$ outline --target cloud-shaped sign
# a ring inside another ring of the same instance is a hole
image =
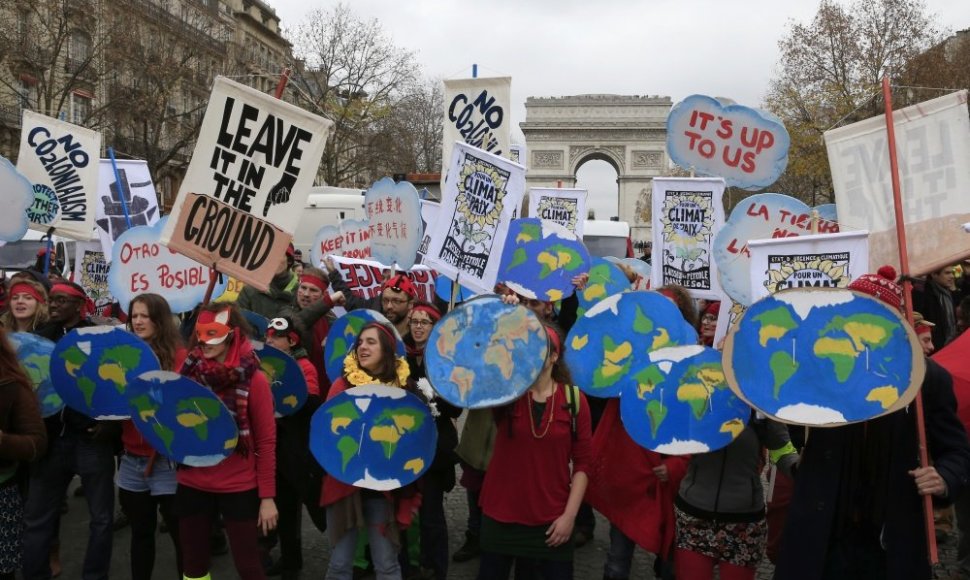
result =
[[[311,251],[312,266],[319,267],[327,256],[332,255],[360,259],[369,259],[371,255],[369,221],[363,220],[344,219],[337,225],[325,225],[318,230]]]
[[[373,184],[365,193],[365,206],[372,229],[370,239],[372,259],[388,266],[396,263],[401,270],[406,270],[413,266],[423,237],[423,223],[421,215],[421,203],[417,191],[411,183],[404,181],[396,183],[391,179],[385,177]]]
[[[28,221],[26,212],[33,202],[34,197],[32,184],[6,158],[0,157],[0,183],[4,183],[4,211],[0,213],[0,240],[7,241],[17,241],[23,238],[28,228]]]
[[[728,185],[748,189],[760,189],[772,185],[783,172],[787,164],[790,139],[787,130],[778,118],[764,111],[738,105],[725,105],[713,98],[702,95],[692,95],[679,103],[671,110],[667,120],[667,149],[672,160],[682,167],[695,169],[698,174],[723,177]]]
[[[160,242],[161,233],[168,219],[167,215],[152,226],[139,226],[128,230],[117,239],[112,249],[112,261],[109,271],[109,288],[111,293],[119,302],[122,308],[126,310],[131,299],[142,293],[156,293],[165,297],[174,313],[188,312],[203,301],[212,273],[210,269],[181,254],[170,250]],[[224,292],[228,284],[228,277],[224,275],[214,288],[212,299],[216,298]]]
[[[750,272],[751,260],[747,245],[749,240],[799,236],[812,233],[812,212],[810,207],[796,198],[776,193],[765,193],[748,197],[736,205],[725,225],[715,236],[713,242],[713,253],[717,265],[722,288],[734,301],[748,307],[753,301]],[[818,224],[818,233],[832,233],[838,231],[838,225],[821,217]]]

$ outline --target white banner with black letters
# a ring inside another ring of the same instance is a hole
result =
[[[448,171],[451,166],[450,161],[454,141],[459,141],[499,156],[509,158],[511,143],[511,77],[496,77],[492,78],[473,78],[444,80],[444,122],[442,160],[442,188]]]
[[[561,225],[582,239],[586,212],[587,189],[535,188],[529,188],[529,216],[553,222]]]

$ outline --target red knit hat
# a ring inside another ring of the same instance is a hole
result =
[[[902,307],[903,295],[902,288],[895,283],[897,273],[891,265],[884,265],[878,269],[877,274],[866,274],[853,281],[847,288],[871,295],[898,309]]]

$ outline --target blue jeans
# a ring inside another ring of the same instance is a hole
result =
[[[60,516],[60,506],[73,475],[80,476],[90,514],[89,533],[82,575],[83,580],[107,580],[111,564],[114,499],[114,459],[112,447],[108,444],[80,440],[71,435],[53,439],[45,457],[31,465],[29,490],[24,512],[26,529],[24,539],[23,580],[50,580],[49,554]]]
[[[401,580],[401,570],[396,551],[390,540],[381,533],[389,519],[389,503],[384,497],[362,499],[362,509],[367,531],[369,543],[377,580]],[[351,580],[353,576],[353,567],[358,531],[355,529],[346,531],[333,548],[325,580]],[[327,528],[332,531],[336,529],[336,524],[333,520],[333,509],[327,508]]]
[[[604,578],[619,580],[625,580],[629,578],[633,558],[636,544],[614,525],[610,523],[610,546],[604,570]]]

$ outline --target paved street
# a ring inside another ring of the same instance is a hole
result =
[[[63,522],[61,533],[62,542],[63,580],[79,579],[87,535],[87,510],[83,499],[71,496],[69,500],[70,510]],[[609,544],[606,521],[599,517],[594,541],[576,551],[575,576],[577,580],[592,580],[602,578],[602,570]],[[304,551],[305,565],[302,578],[319,580],[324,577],[329,550],[328,541],[311,526],[308,517],[304,517]],[[459,488],[447,496],[446,507],[448,513],[452,550],[458,549],[463,540],[466,506],[464,493]],[[112,578],[123,579],[129,577],[128,528],[115,533]],[[163,580],[176,579],[171,541],[167,535],[159,535],[155,578]],[[946,579],[954,570],[956,539],[954,535],[941,546],[942,565],[936,577]],[[227,580],[236,578],[230,555],[216,556],[213,561],[212,576],[214,580]],[[635,557],[632,579],[641,580],[652,579],[652,557],[639,549]],[[449,577],[458,580],[474,580],[477,572],[477,559],[464,564],[453,565]],[[772,577],[771,566],[765,563],[758,575],[759,580],[766,580]]]

